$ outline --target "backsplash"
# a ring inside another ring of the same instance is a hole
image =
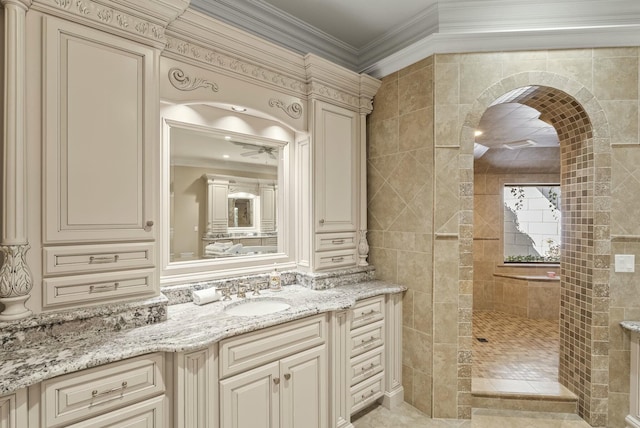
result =
[[[168,299],[161,295],[156,297],[140,301],[103,305],[78,309],[63,310],[54,312],[38,314],[18,321],[6,322],[0,322],[0,349],[6,349],[14,345],[30,342],[39,342],[49,338],[92,332],[119,331],[161,322],[167,320],[167,311]]]
[[[283,286],[298,284],[314,290],[328,289],[343,285],[348,285],[373,280],[375,275],[375,268],[370,266],[338,270],[325,273],[312,273],[293,271],[281,271],[281,280]],[[234,292],[241,283],[251,287],[257,283],[263,288],[268,288],[269,274],[247,276],[219,279],[165,287],[161,288],[161,293],[169,299],[169,305],[191,302],[193,291],[217,287],[230,287]]]

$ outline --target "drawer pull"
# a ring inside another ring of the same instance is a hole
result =
[[[376,364],[372,363],[367,367],[362,367],[362,370],[363,372],[371,370],[376,366],[374,365]]]
[[[102,256],[98,257],[92,256],[89,257],[89,264],[94,264],[113,263],[117,263],[120,256],[116,255],[112,255],[114,256]]]
[[[89,291],[90,293],[99,292],[105,292],[118,290],[117,289],[119,285],[119,282],[114,282],[116,283],[105,285],[91,285]]]
[[[279,385],[280,381],[280,378],[276,377],[273,380],[273,381],[275,385]]]
[[[372,310],[368,311],[369,312],[363,313],[361,314],[361,318],[363,321],[369,319],[373,317],[376,312],[373,308]]]
[[[372,389],[371,389],[369,394],[362,394],[362,400],[365,400],[375,395],[375,391]]]
[[[375,343],[377,339],[375,336],[370,336],[372,337],[368,340],[362,339],[361,343],[363,345],[361,346],[367,347],[371,346]]]
[[[95,398],[104,395],[112,393],[118,391],[124,391],[127,387],[127,382],[123,381],[120,387],[116,387],[102,392],[98,392],[97,390],[93,390],[92,393],[92,398]]]
[[[288,373],[284,375],[285,380],[290,380],[291,376],[292,375]]]
[[[344,260],[344,256],[340,256],[338,257],[332,257],[331,260],[333,262],[339,262]]]
[[[332,242],[332,244],[342,244],[346,241],[343,239],[333,239]]]

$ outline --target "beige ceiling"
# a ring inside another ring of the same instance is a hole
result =
[[[541,113],[536,109],[515,101],[520,98],[534,96],[539,89],[535,87],[524,87],[517,90],[512,91],[499,98],[486,110],[481,119],[477,131],[482,134],[475,137],[476,146],[474,151],[475,159],[475,168],[476,172],[511,173],[560,173],[560,160],[559,139],[555,128],[550,124],[540,119]]]

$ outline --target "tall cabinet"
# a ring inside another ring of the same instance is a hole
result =
[[[366,75],[350,75],[343,71],[333,70],[331,74],[321,68],[329,66],[326,62],[309,54],[306,58],[311,81],[311,94],[309,104],[309,118],[310,142],[303,141],[300,145],[301,164],[308,163],[311,174],[308,181],[303,180],[301,199],[305,199],[305,183],[309,186],[311,192],[309,216],[312,220],[308,232],[311,236],[309,266],[314,271],[348,268],[367,265],[368,245],[366,239],[367,220],[366,207],[366,117],[372,110],[372,100],[381,82]],[[304,243],[301,248],[304,259]]]
[[[360,149],[359,134],[359,116],[357,112],[316,99],[313,103],[313,167],[315,216],[314,229],[314,268],[318,270],[336,268],[356,265],[358,260],[357,256],[358,208],[360,178],[358,173]]]
[[[155,263],[156,216],[154,211],[152,150],[158,139],[158,99],[157,94],[159,50],[155,48],[77,23],[45,15],[42,19],[43,102],[43,196],[43,306],[47,308],[68,305],[90,305],[133,296],[151,295],[157,292]]]

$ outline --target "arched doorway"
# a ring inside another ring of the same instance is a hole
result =
[[[560,297],[559,382],[578,396],[578,414],[593,426],[605,426],[607,410],[607,376],[608,358],[606,354],[608,339],[606,334],[593,334],[608,329],[608,287],[610,250],[608,229],[609,211],[610,174],[606,173],[609,162],[607,125],[600,106],[587,89],[576,83],[551,73],[539,72],[512,76],[487,89],[474,104],[461,133],[461,152],[467,155],[473,152],[474,134],[483,113],[490,105],[509,102],[522,104],[538,110],[543,118],[556,129],[560,143],[561,183],[563,199]]]

